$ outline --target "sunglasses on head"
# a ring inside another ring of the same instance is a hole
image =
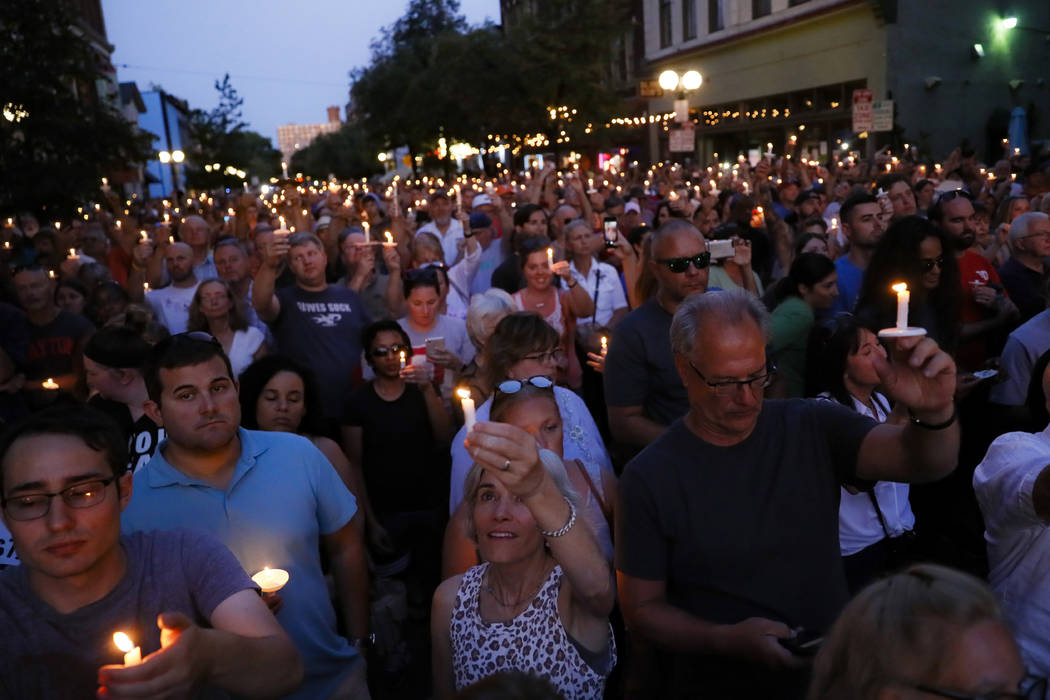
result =
[[[682,273],[686,271],[691,262],[697,271],[709,267],[711,258],[710,252],[705,251],[695,256],[689,257],[681,257],[665,259],[655,259],[654,262],[664,265],[673,273]]]
[[[941,204],[955,199],[959,197],[962,197],[972,202],[975,198],[968,192],[961,189],[956,189],[950,191],[944,192],[938,195],[935,200],[934,204]]]
[[[370,355],[374,358],[379,358],[388,356],[391,354],[397,354],[404,351],[407,355],[411,353],[411,348],[402,344],[395,344],[397,345],[385,346],[376,346],[370,351]]]
[[[497,385],[497,391],[506,394],[512,394],[522,390],[525,385],[530,385],[537,388],[544,389],[549,389],[554,386],[554,382],[546,376],[539,375],[523,380],[505,380]]]

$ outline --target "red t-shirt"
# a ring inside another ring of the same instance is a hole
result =
[[[960,317],[961,323],[970,323],[986,319],[995,312],[975,302],[974,293],[975,287],[986,286],[993,283],[1001,286],[1000,278],[991,263],[981,255],[971,250],[967,250],[958,258],[961,292]],[[957,351],[956,360],[961,369],[973,371],[980,368],[990,355],[989,342],[989,334],[985,333],[962,342]]]

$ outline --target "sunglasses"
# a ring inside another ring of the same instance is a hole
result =
[[[549,389],[554,386],[554,382],[547,377],[540,375],[523,380],[506,380],[497,385],[497,391],[506,394],[512,394],[521,391],[524,386],[529,385],[541,389]]]
[[[372,349],[370,353],[371,357],[376,358],[386,357],[392,354],[398,354],[405,351],[406,355],[411,353],[411,348],[405,345],[399,344],[398,345],[386,346],[377,346]]]
[[[935,258],[923,259],[921,260],[923,272],[931,272],[935,267],[939,269],[944,269],[944,256],[939,256]]]
[[[957,189],[945,192],[938,195],[935,199],[935,204],[939,204],[954,200],[959,197],[962,197],[972,202],[974,199],[973,195],[966,191],[961,189]]]
[[[684,257],[664,259],[654,259],[655,263],[666,265],[670,272],[677,274],[685,272],[691,262],[696,270],[702,270],[710,266],[711,253],[706,251],[692,257]]]

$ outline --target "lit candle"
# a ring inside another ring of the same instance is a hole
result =
[[[146,231],[141,229],[140,233],[140,237],[141,237],[140,243],[145,243],[149,241],[149,237]]]
[[[170,217],[169,215],[166,211],[163,215],[164,221],[166,224],[170,222]]]
[[[279,216],[279,230],[284,231],[282,230],[286,230],[286,224],[285,219],[283,216]]]
[[[52,378],[49,377],[42,383],[42,387],[46,390],[56,390],[60,388],[58,384],[54,382]]]
[[[288,572],[282,569],[272,569],[268,567],[264,567],[264,569],[258,572],[251,577],[254,583],[258,585],[263,593],[274,593],[278,591],[286,585],[290,577]]]
[[[48,270],[49,278],[53,280],[56,278],[55,271],[53,270]]]
[[[174,236],[170,234],[168,238],[169,244],[174,244],[175,242]]]
[[[461,211],[461,196],[460,185],[456,183],[455,188],[456,206],[456,210],[457,216]]]
[[[607,353],[608,341],[607,337],[603,335],[600,339],[601,347],[601,353],[602,357],[605,357]]]
[[[10,241],[4,241],[4,242],[3,246],[5,250],[10,250],[11,246]]]
[[[148,282],[144,282],[143,285],[143,289],[144,293],[146,293],[150,291],[150,286]]]
[[[465,422],[465,432],[469,433],[473,428],[476,420],[475,415],[475,403],[470,394],[469,389],[463,388],[456,391],[462,402],[462,406]]]
[[[552,268],[554,263],[554,252],[552,247],[548,247],[547,250],[548,266]]]
[[[79,258],[74,248],[70,248],[68,258],[72,260],[78,260]]]
[[[400,365],[400,369],[404,369],[406,366],[406,351],[402,349],[399,353]]]
[[[55,223],[55,227],[56,231],[60,230],[61,226],[61,222],[60,221],[56,221]]]
[[[362,221],[362,225],[366,244],[371,242],[370,237],[370,224],[366,221]]]
[[[905,330],[908,326],[908,313],[909,309],[910,293],[905,283],[899,283],[892,286],[892,288],[897,294],[898,301],[896,326],[897,330]]]
[[[124,666],[133,666],[141,663],[141,648],[134,643],[126,633],[122,632],[116,632],[113,636],[114,643],[120,651],[124,652]]]
[[[389,247],[396,247],[396,244],[390,231],[386,231],[384,234],[387,240],[383,244],[384,246]]]

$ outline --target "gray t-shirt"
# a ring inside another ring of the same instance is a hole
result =
[[[114,589],[98,601],[68,614],[60,614],[30,591],[25,567],[12,567],[0,573],[0,693],[0,698],[96,698],[98,669],[105,664],[123,663],[123,656],[111,639],[116,631],[125,631],[140,648],[143,657],[160,649],[160,632],[156,621],[161,612],[181,612],[202,626],[208,626],[211,614],[219,604],[238,591],[256,588],[229,550],[210,534],[175,531],[137,532],[120,538],[127,557],[127,573]]]

